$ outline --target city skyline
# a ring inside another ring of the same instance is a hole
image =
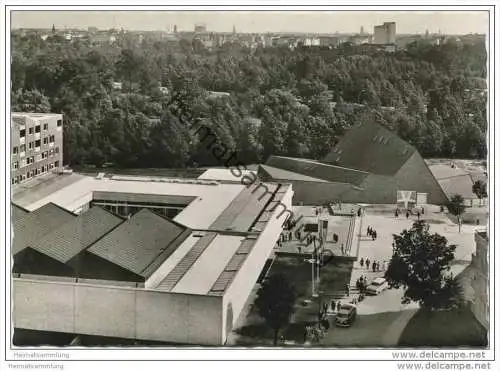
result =
[[[269,32],[358,33],[362,26],[367,33],[373,33],[373,26],[388,22],[397,22],[397,34],[423,34],[427,30],[431,33],[456,34],[487,33],[489,26],[488,11],[442,11],[438,12],[396,11],[377,12],[329,11],[181,11],[85,11],[16,11],[11,12],[11,28],[51,28],[53,24],[57,29],[96,27],[100,29],[121,28],[136,31],[172,31],[176,24],[178,31],[192,31],[195,24],[205,24],[208,31],[221,32],[231,32],[234,26],[237,32],[248,33]]]

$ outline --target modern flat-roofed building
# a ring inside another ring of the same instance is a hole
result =
[[[14,186],[63,166],[63,116],[60,114],[44,113],[11,113],[11,184]]]
[[[213,180],[119,176],[105,176],[91,177],[74,174],[51,180],[50,192],[44,192],[43,184],[31,189],[31,195],[14,197],[12,208],[13,228],[13,325],[15,333],[64,334],[76,338],[80,335],[177,344],[222,345],[240,316],[281,234],[283,225],[291,215],[293,190],[290,184],[257,182],[246,184]],[[61,182],[61,187],[55,187],[54,183]],[[77,179],[68,184],[70,177]]]

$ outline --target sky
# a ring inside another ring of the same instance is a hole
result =
[[[359,32],[362,25],[365,32],[373,33],[373,27],[384,22],[396,22],[397,33],[404,34],[424,33],[427,29],[431,33],[457,34],[478,33],[486,34],[488,29],[488,11],[438,11],[434,12],[400,11],[377,12],[359,11],[316,11],[312,12],[298,11],[203,11],[85,11],[42,11],[12,10],[11,15],[11,28],[51,28],[53,24],[57,29],[96,27],[100,29],[119,28],[148,31],[153,30],[171,31],[176,24],[179,31],[192,31],[197,23],[205,24],[208,31],[231,32],[234,24],[237,32],[296,32],[329,33],[341,32],[350,33]]]

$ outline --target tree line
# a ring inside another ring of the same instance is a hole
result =
[[[219,165],[216,159],[207,157],[199,138],[192,134],[172,104],[171,94],[182,90],[189,117],[200,119],[216,133],[225,146],[237,152],[239,160],[247,164],[265,161],[270,154],[321,159],[350,126],[360,121],[373,120],[394,131],[417,148],[424,157],[485,158],[487,121],[485,85],[486,69],[486,50],[482,43],[467,45],[447,44],[435,46],[419,42],[411,45],[404,51],[389,53],[349,45],[336,49],[314,48],[259,48],[254,51],[230,42],[215,50],[206,50],[200,42],[145,40],[139,44],[119,42],[113,45],[97,46],[84,41],[69,41],[54,34],[45,41],[36,36],[13,35],[12,40],[12,111],[64,113],[64,163],[72,166],[114,164],[121,167],[189,167],[195,165]],[[209,91],[228,92],[229,96],[215,96]]]

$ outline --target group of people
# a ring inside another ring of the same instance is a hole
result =
[[[367,231],[367,236],[369,236],[373,239],[371,240],[376,240],[377,236],[377,234],[376,230],[371,227],[372,226],[368,226]]]
[[[420,216],[423,215],[424,215],[425,211],[424,207],[422,207],[417,210],[417,216],[418,220],[420,220]],[[410,211],[408,208],[406,211],[406,218],[408,219],[410,216]],[[395,217],[398,218],[399,216],[399,211],[397,208],[395,211]]]
[[[366,266],[366,269],[370,269],[370,262],[371,264],[371,268],[373,272],[378,272],[384,270],[385,270],[385,262],[382,263],[382,268],[379,261],[375,261],[371,262],[369,258],[363,259],[365,258],[361,258],[360,261],[360,265],[363,269],[364,266]]]
[[[362,295],[365,291],[368,286],[368,282],[367,278],[362,275],[363,276],[360,276],[356,282],[356,287]]]

